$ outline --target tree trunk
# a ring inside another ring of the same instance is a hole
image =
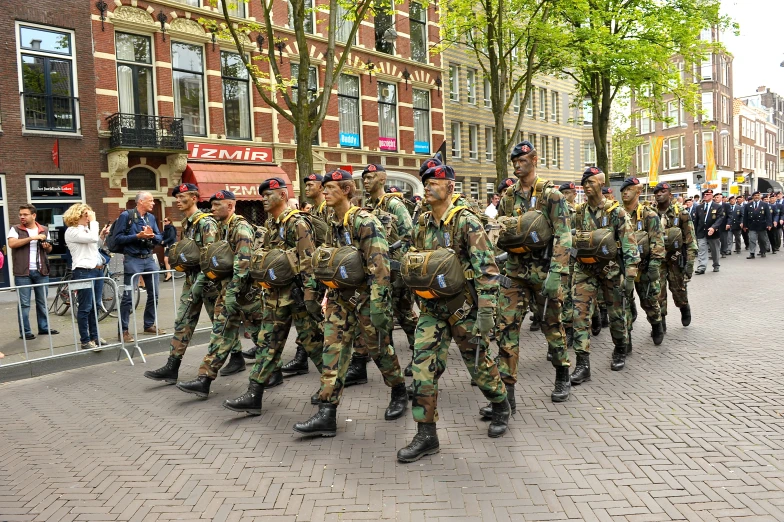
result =
[[[312,133],[311,125],[303,124],[295,126],[295,130],[297,141],[296,152],[297,170],[299,193],[299,199],[304,201],[305,193],[305,186],[306,178],[313,172]]]
[[[508,177],[506,150],[506,130],[504,126],[504,117],[502,104],[498,104],[498,109],[495,103],[492,108],[493,112],[495,125],[494,134],[494,147],[496,175],[496,186]]]

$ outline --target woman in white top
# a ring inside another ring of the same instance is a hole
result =
[[[99,233],[99,226],[94,212],[89,205],[79,203],[71,206],[63,215],[63,221],[68,228],[65,233],[65,240],[72,257],[72,271],[74,280],[103,277],[103,259],[99,252],[98,245],[100,240]],[[80,336],[81,348],[86,349],[98,350],[100,345],[107,342],[99,338],[93,300],[94,289],[91,287],[87,289],[78,290],[78,309],[77,318]]]

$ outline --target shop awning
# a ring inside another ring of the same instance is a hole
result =
[[[216,163],[195,163],[188,163],[182,177],[183,182],[196,184],[199,188],[200,195],[202,200],[208,200],[214,194],[220,190],[228,190],[234,193],[237,200],[259,200],[258,187],[261,182],[272,177],[278,177],[284,180],[288,186],[289,198],[294,196],[293,187],[286,173],[278,165],[259,165]]]
[[[757,178],[757,189],[761,192],[776,192],[780,191],[784,192],[784,188],[782,186],[778,181],[762,177]]]

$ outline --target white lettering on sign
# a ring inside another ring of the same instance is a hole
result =
[[[233,192],[237,196],[254,196],[258,195],[258,187],[255,185],[230,185],[226,184],[224,189]]]
[[[189,152],[188,159],[199,160],[210,160],[225,161],[248,162],[267,163],[271,162],[272,156],[272,149],[259,147],[250,147],[223,145],[219,145],[200,143],[188,143],[187,146]]]

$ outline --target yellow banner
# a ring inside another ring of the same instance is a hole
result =
[[[705,141],[706,151],[706,159],[707,163],[706,170],[706,181],[711,181],[716,179],[717,171],[716,166],[716,162],[714,152],[714,145],[712,140]]]
[[[658,167],[663,145],[664,137],[659,137],[651,138],[650,164],[649,175],[649,185],[652,187],[658,184]]]

